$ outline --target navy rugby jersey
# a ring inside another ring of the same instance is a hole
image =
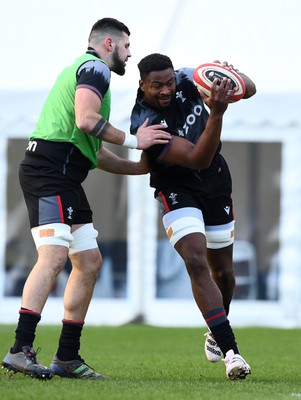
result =
[[[167,131],[176,136],[180,136],[195,144],[204,130],[209,115],[197,90],[192,80],[193,69],[183,68],[175,72],[176,82],[176,93],[169,106],[163,109],[158,110],[151,108],[143,100],[143,92],[138,88],[136,102],[131,113],[131,126],[130,130],[132,134],[136,134],[138,129],[148,116],[150,120],[149,125],[158,124],[163,124],[167,125]],[[169,144],[155,145],[145,150],[149,156],[151,168],[150,181],[150,186],[156,188],[155,197],[159,190],[168,189],[173,189],[195,191],[202,191],[203,187],[202,176],[206,170],[195,170],[165,163],[163,158],[168,149]],[[217,154],[220,152],[221,144],[217,150]]]

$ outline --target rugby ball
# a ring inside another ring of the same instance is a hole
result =
[[[240,75],[233,70],[231,70],[223,65],[218,63],[206,63],[198,66],[194,71],[193,76],[193,80],[198,90],[202,90],[208,97],[210,94],[210,90],[213,83],[214,79],[218,78],[218,86],[224,77],[231,79],[230,86],[231,91],[235,87],[239,88],[230,99],[231,102],[236,102],[243,98],[246,90],[244,82]]]

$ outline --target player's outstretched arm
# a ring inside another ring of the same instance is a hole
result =
[[[195,145],[183,138],[179,137],[173,137],[168,149],[163,158],[164,162],[194,169],[204,169],[209,167],[219,145],[222,128],[223,116],[227,108],[233,92],[230,88],[230,82],[225,77],[221,84],[217,87],[217,79],[214,80],[210,93],[210,96],[208,97],[200,91],[200,95],[202,96],[204,102],[210,109],[210,114],[204,131]]]
[[[107,172],[118,174],[131,175],[138,175],[147,174],[150,170],[147,156],[145,152],[142,152],[141,155],[140,160],[136,162],[126,159],[121,158],[111,151],[102,145],[98,154],[98,168]]]
[[[103,118],[99,114],[101,103],[99,96],[90,89],[82,88],[76,89],[75,102],[75,110],[76,124],[79,129],[91,135],[100,140],[115,144],[137,149],[145,149],[155,144],[163,144],[168,142],[171,136],[171,135],[163,130],[161,125],[147,126],[148,121],[146,120],[142,126],[138,130],[136,136],[116,128]]]

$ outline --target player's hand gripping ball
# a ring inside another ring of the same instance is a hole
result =
[[[245,84],[243,80],[238,73],[233,70],[228,68],[221,64],[217,63],[206,63],[198,66],[194,71],[193,76],[193,80],[197,88],[203,92],[208,96],[210,95],[210,90],[213,83],[214,79],[218,79],[218,86],[224,77],[231,79],[230,85],[230,89],[237,87],[237,91],[233,95],[230,100],[232,102],[236,102],[243,98],[245,94],[246,89]]]

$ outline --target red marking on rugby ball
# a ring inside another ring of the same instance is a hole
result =
[[[246,89],[245,84],[243,80],[238,73],[233,70],[231,70],[223,65],[218,63],[206,63],[198,66],[194,71],[193,80],[197,88],[203,91],[208,97],[210,94],[210,90],[213,82],[216,77],[218,80],[218,86],[224,77],[231,79],[230,86],[231,91],[235,87],[239,88],[238,89],[231,98],[231,102],[236,102],[243,98],[245,94]]]

